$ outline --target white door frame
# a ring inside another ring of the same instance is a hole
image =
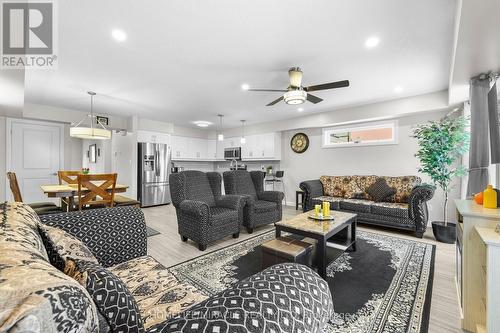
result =
[[[11,151],[12,135],[12,124],[15,123],[31,124],[36,125],[47,125],[59,127],[60,136],[59,159],[59,168],[60,170],[64,169],[64,139],[65,141],[64,132],[64,124],[54,122],[42,121],[31,120],[16,118],[6,118],[6,172],[11,171],[11,157],[12,149]],[[12,200],[12,195],[9,184],[9,181],[6,181],[5,197],[7,201]]]

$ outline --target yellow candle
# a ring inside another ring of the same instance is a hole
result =
[[[315,206],[315,216],[317,217],[319,214],[321,207],[321,205],[317,204]]]
[[[330,215],[330,209],[329,205],[330,206],[329,202],[325,202],[327,201],[323,202],[323,214],[326,218],[327,217]]]

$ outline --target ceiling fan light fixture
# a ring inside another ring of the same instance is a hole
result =
[[[295,88],[301,87],[302,83],[302,78],[303,74],[302,70],[298,67],[291,67],[289,71],[289,77],[290,85],[293,87],[297,87]]]
[[[307,93],[303,90],[292,90],[287,92],[286,92],[283,96],[285,103],[291,105],[295,105],[302,104],[306,101],[307,97]]]

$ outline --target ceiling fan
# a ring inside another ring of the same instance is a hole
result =
[[[282,96],[266,105],[267,106],[271,106],[283,100],[288,104],[293,105],[302,104],[307,100],[310,102],[315,104],[324,100],[309,93],[311,92],[330,89],[340,88],[349,86],[349,81],[345,80],[334,82],[304,87],[302,84],[303,71],[298,67],[293,67],[288,70],[290,83],[287,89],[245,89],[248,91],[278,92],[284,92],[283,96]]]

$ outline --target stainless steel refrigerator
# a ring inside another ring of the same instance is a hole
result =
[[[171,166],[171,148],[169,145],[156,143],[138,143],[138,196],[141,203],[141,207],[146,207],[171,203],[171,198],[169,184],[169,178]]]

